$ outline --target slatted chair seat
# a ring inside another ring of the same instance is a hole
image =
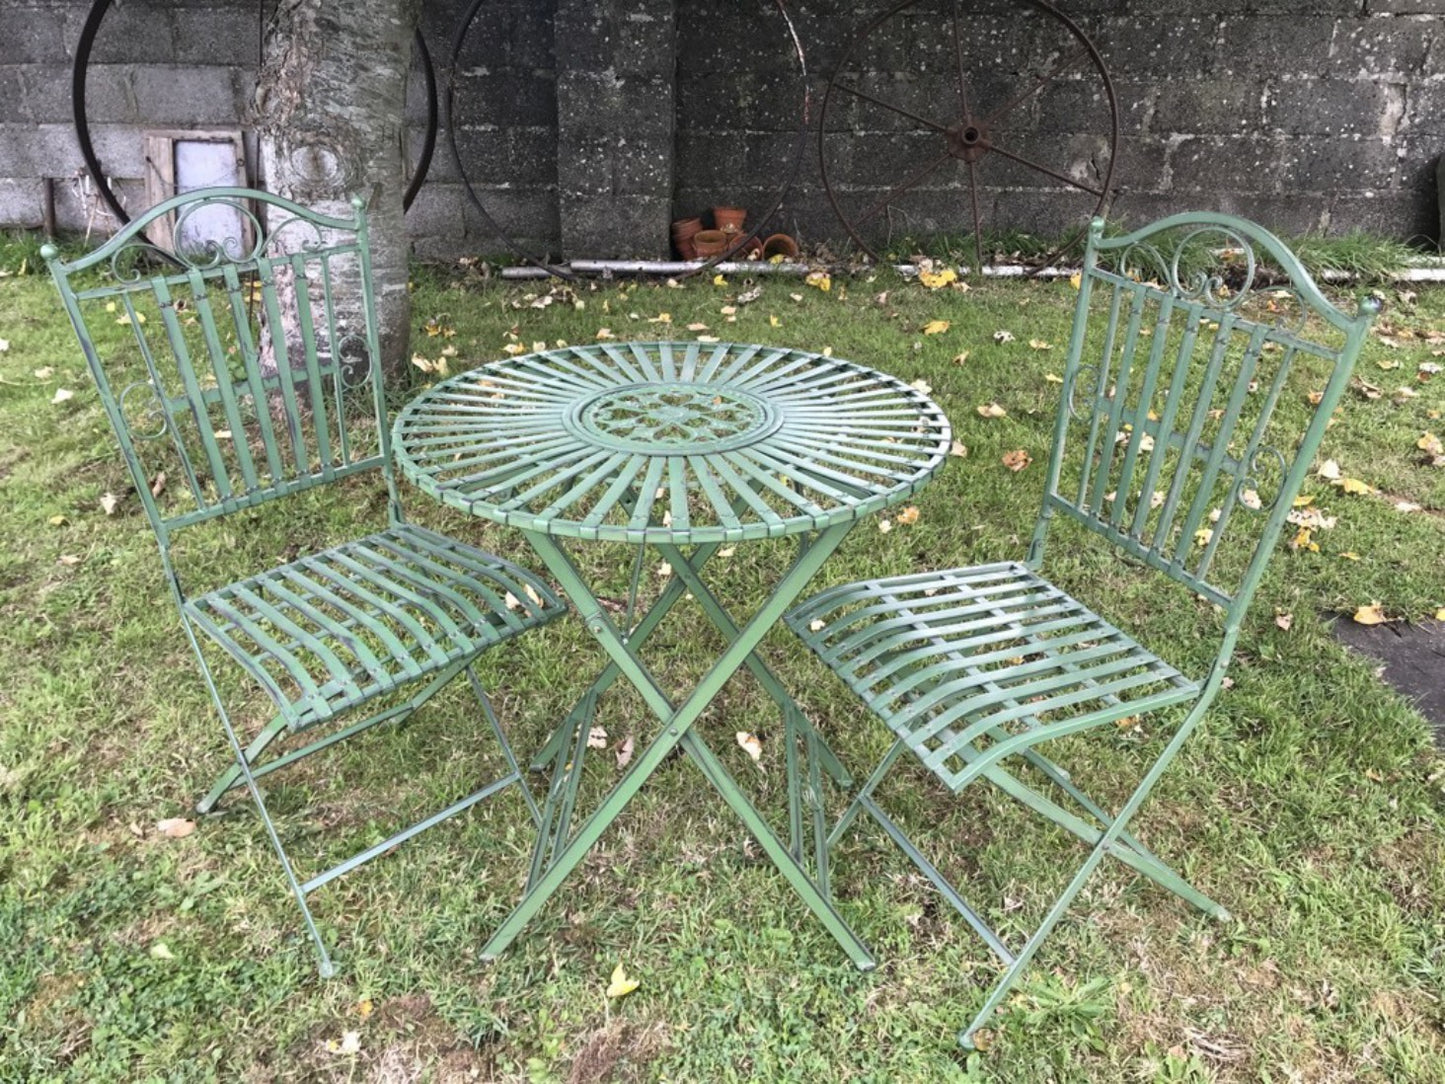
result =
[[[354,198],[346,218],[322,214],[272,194],[241,188],[207,188],[179,194],[144,211],[99,248],[67,263],[53,245],[42,249],[107,414],[140,503],[156,537],[166,579],[234,759],[195,806],[208,814],[233,790],[249,792],[316,948],[323,977],[336,970],[306,898],[322,886],[490,797],[507,792],[520,798],[535,829],[542,817],[474,665],[487,648],[560,616],[564,606],[542,580],[503,559],[407,522],[395,476],[367,221],[362,202]],[[481,717],[451,723],[494,738],[506,768],[463,797],[312,876],[298,876],[258,781],[371,729],[404,722],[457,678],[471,686]],[[365,475],[385,494],[386,528],[275,567],[192,598],[172,557],[173,536],[196,525]],[[273,700],[277,712],[258,728],[235,721],[212,670],[222,654],[240,665]]]
[[[1038,516],[1025,560],[865,581],[825,590],[787,615],[787,624],[895,734],[890,748],[864,784],[853,790],[826,843],[830,852],[862,814],[878,825],[996,954],[1005,968],[959,1040],[970,1047],[1105,856],[1112,857],[1210,915],[1226,919],[1228,911],[1187,882],[1128,831],[1129,822],[1222,688],[1245,613],[1323,437],[1379,304],[1366,298],[1352,317],[1331,304],[1283,242],[1255,224],[1220,214],[1190,212],[1108,239],[1101,219],[1090,226]],[[911,753],[955,794],[975,780],[991,785],[1083,843],[1088,855],[1021,947],[1010,947],[887,813],[874,795],[894,765]],[[1219,639],[1212,666],[1195,676],[1185,675],[1046,578],[1048,536],[1054,519],[1068,524],[1082,544],[1114,548],[1129,578],[1158,577],[1219,606],[1220,627],[1199,634]],[[1054,756],[1078,757],[1090,729],[1111,754],[1111,722],[1172,708],[1149,729],[1168,741],[1132,743],[1141,761],[1112,776],[1137,780],[1125,799],[1094,796]]]
[[[1197,698],[1201,686],[1020,562],[1008,562],[886,578],[846,585],[819,594],[788,616],[789,625],[942,782],[955,793],[1006,752],[1002,744],[1014,736],[1055,737]]]
[[[186,602],[185,609],[196,625],[259,682],[293,731],[309,727],[396,687],[427,676],[561,614],[565,609],[544,581],[510,562],[423,528],[401,524],[234,583]]]

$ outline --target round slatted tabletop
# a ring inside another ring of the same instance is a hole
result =
[[[607,343],[550,350],[497,361],[445,380],[418,396],[397,416],[392,440],[403,476],[444,503],[510,526],[565,537],[641,543],[726,542],[814,531],[895,505],[917,491],[941,465],[951,446],[951,428],[941,409],[921,390],[873,369],[811,352],[754,344]]]

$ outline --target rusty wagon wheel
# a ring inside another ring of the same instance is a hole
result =
[[[1000,200],[1022,201],[1031,232],[1068,236],[1056,255],[1079,241],[1091,216],[1103,213],[1109,202],[1119,140],[1118,107],[1112,83],[1099,52],[1074,21],[1043,0],[1014,0],[1012,12],[997,4],[958,0],[901,0],[866,24],[851,41],[827,86],[819,122],[819,167],[827,197],[853,241],[876,260],[889,241],[896,219],[940,233],[957,220],[970,221],[978,268],[984,265],[984,222],[997,218]],[[901,63],[886,56],[901,41],[911,43]]]

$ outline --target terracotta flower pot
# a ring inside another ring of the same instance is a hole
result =
[[[691,217],[674,221],[671,228],[671,233],[674,246],[681,257],[686,260],[695,258],[696,254],[694,240],[696,235],[702,228],[701,218]]]
[[[708,259],[725,251],[730,243],[728,235],[719,230],[703,230],[694,235],[693,240],[696,256],[703,259]]]
[[[800,250],[796,240],[789,235],[782,233],[776,233],[766,238],[762,243],[762,259],[769,259],[779,255],[790,262],[798,257]]]
[[[743,231],[747,213],[745,209],[730,207],[714,207],[713,211],[714,225],[716,229],[724,232],[739,233]]]

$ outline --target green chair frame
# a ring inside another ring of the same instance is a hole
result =
[[[871,777],[855,793],[827,838],[830,852],[862,812],[872,818],[988,944],[1004,971],[959,1040],[968,1049],[1106,854],[1213,916],[1225,920],[1227,911],[1177,875],[1128,831],[1129,822],[1220,691],[1245,614],[1380,305],[1368,297],[1351,318],[1329,302],[1284,243],[1260,226],[1220,213],[1175,215],[1121,237],[1105,238],[1103,220],[1094,220],[1088,235],[1041,510],[1025,560],[864,581],[824,590],[788,614],[787,624],[897,736]],[[874,792],[905,752],[913,755],[954,794],[982,777],[1088,846],[1088,855],[1023,947],[1012,950],[880,806]],[[1098,536],[1141,575],[1161,575],[1223,610],[1218,650],[1207,671],[1191,678],[1044,577],[1046,541],[1055,518]],[[1114,742],[1118,721],[1157,712],[1178,720],[1171,736],[1117,812],[1111,814],[1040,748],[1055,739],[1090,734]],[[1304,375],[1313,365],[1323,393]]]
[[[349,219],[321,215],[276,195],[240,188],[211,188],[184,193],[150,208],[92,253],[64,263],[53,245],[43,251],[158,544],[164,574],[235,759],[196,807],[206,814],[233,788],[249,790],[316,948],[323,978],[336,972],[306,900],[311,891],[515,783],[536,828],[541,815],[472,664],[490,647],[559,616],[565,608],[543,580],[511,562],[405,520],[393,471],[366,219],[360,200],[351,201]],[[264,776],[387,721],[401,722],[464,672],[506,762],[507,772],[456,802],[302,882],[257,784]],[[386,485],[387,527],[194,596],[184,589],[173,558],[172,538],[184,528],[363,473],[379,472]],[[239,665],[274,703],[276,714],[243,746],[203,643]],[[151,244],[146,229],[177,238],[167,249]],[[277,741],[307,731],[304,743]]]

